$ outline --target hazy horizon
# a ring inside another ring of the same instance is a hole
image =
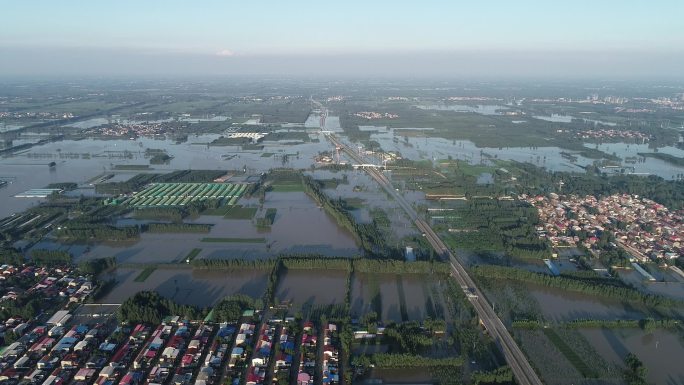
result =
[[[192,5],[174,1],[107,1],[89,2],[73,0],[64,2],[30,1],[7,3],[3,8],[6,19],[0,29],[0,71],[3,77],[22,76],[119,76],[174,75],[199,76],[226,75],[430,77],[541,78],[681,79],[684,60],[684,30],[677,15],[684,14],[684,4],[668,1],[626,5],[616,1],[600,2],[579,1],[568,4],[551,4],[535,1],[453,4],[441,4],[436,1],[410,5],[381,1],[370,4],[354,1],[339,5],[302,1],[284,3],[264,1],[244,3],[207,1]]]

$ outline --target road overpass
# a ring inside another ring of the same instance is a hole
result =
[[[517,383],[521,385],[539,385],[544,384],[532,367],[524,354],[484,296],[456,257],[446,245],[432,229],[417,213],[401,194],[397,192],[387,177],[380,171],[372,166],[362,168],[395,199],[426,238],[438,254],[450,264],[452,272],[452,276],[463,289],[468,299],[475,309],[483,325],[494,339],[501,350],[516,379]],[[333,144],[341,149],[359,164],[367,163],[362,155],[357,152],[334,135],[325,135]]]

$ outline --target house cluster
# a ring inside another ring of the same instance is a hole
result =
[[[389,113],[385,112],[363,111],[359,112],[357,112],[353,114],[354,116],[368,120],[389,119],[396,119],[400,116],[397,114]]]
[[[239,385],[242,381],[243,377],[243,370],[236,370],[242,367],[246,364],[248,357],[248,347],[251,346],[254,338],[256,324],[249,322],[241,324],[236,336],[234,345],[232,349],[228,366],[231,370],[231,384]]]
[[[114,137],[126,137],[153,136],[164,135],[168,130],[168,126],[161,123],[138,122],[136,123],[116,123],[108,124],[86,130],[83,134],[92,135]]]
[[[8,346],[0,356],[0,381],[23,378],[32,384],[59,385],[73,381],[85,381],[93,378],[96,371],[91,365],[90,359],[104,342],[104,327],[100,323],[94,326],[76,325],[68,327],[60,322],[68,322],[69,318],[63,313],[58,312],[47,324],[34,326],[29,332]]]
[[[339,384],[339,353],[340,341],[337,326],[336,324],[328,323],[324,325],[323,332],[323,347],[322,370],[322,384],[335,385]]]
[[[249,139],[254,143],[256,143],[263,139],[263,138],[267,136],[267,133],[259,132],[233,132],[228,135],[228,138],[233,138],[231,139],[240,138],[244,138]]]
[[[286,325],[281,328],[278,339],[278,346],[275,355],[275,373],[274,377],[277,381],[279,383],[289,384],[289,376],[295,352],[295,336],[290,326]]]
[[[248,385],[259,385],[264,384],[267,372],[268,372],[272,348],[275,342],[276,325],[272,323],[264,323],[260,328],[258,337],[249,367],[248,368],[246,383]]]
[[[6,111],[2,111],[0,114],[0,118],[21,119],[45,119],[49,120],[54,119],[72,119],[75,115],[70,112],[46,112],[24,111],[10,112]]]
[[[595,130],[589,130],[581,131],[576,134],[578,138],[587,139],[635,139],[639,140],[643,142],[650,140],[650,135],[638,131],[628,130],[606,129],[599,129]]]
[[[624,248],[636,259],[675,259],[684,255],[684,211],[670,211],[666,207],[651,200],[634,195],[627,194],[606,196],[599,199],[593,196],[559,195],[552,193],[548,196],[520,197],[538,209],[540,221],[545,224],[537,229],[540,237],[548,238],[553,246],[574,246],[581,244],[588,248],[593,248],[598,242],[603,232],[608,231],[613,234],[617,244]],[[577,234],[587,235],[581,237]]]
[[[235,325],[192,322],[175,317],[167,317],[157,327],[144,324],[129,326],[112,327],[104,324],[67,326],[73,319],[67,311],[57,311],[44,326],[24,327],[29,331],[6,348],[0,355],[0,381],[24,379],[26,384],[59,385],[65,384],[82,385],[90,384],[101,385],[132,385],[155,384],[192,385],[218,385],[227,360],[227,353],[236,331]]]
[[[470,101],[481,102],[492,102],[490,101],[501,102],[505,100],[501,98],[486,97],[480,96],[451,96],[453,97],[449,97],[445,100],[449,101],[458,102]]]
[[[5,264],[0,267],[0,306],[6,306],[11,301],[18,301],[26,297],[35,297],[47,300],[59,305],[63,301],[81,303],[96,287],[89,278],[75,274],[70,268],[53,268],[29,266],[17,266]],[[16,329],[14,334],[18,337],[23,336],[22,329]],[[9,329],[0,325],[0,336],[4,336],[5,331]],[[15,320],[19,318],[15,317],[11,318]],[[8,324],[9,319],[4,322]]]
[[[317,354],[317,333],[313,322],[308,321],[303,324],[303,331],[300,344],[300,362],[297,377],[297,385],[310,385],[314,383]]]

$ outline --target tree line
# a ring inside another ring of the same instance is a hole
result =
[[[93,240],[98,241],[121,241],[133,239],[137,239],[140,234],[140,230],[138,226],[123,226],[119,227],[98,223],[74,222],[68,222],[68,224],[59,228],[54,231],[55,236],[59,238],[64,238],[74,240],[89,241]]]
[[[683,302],[661,296],[643,293],[631,287],[621,285],[617,282],[612,284],[574,278],[567,276],[553,276],[541,273],[531,272],[522,269],[490,265],[478,265],[471,269],[474,275],[488,279],[509,279],[521,282],[533,283],[565,290],[579,292],[587,294],[606,297],[624,301],[639,302],[649,306],[662,306],[666,307],[681,306]]]
[[[212,225],[206,224],[178,223],[151,223],[144,226],[145,230],[151,233],[209,233],[211,229]]]
[[[72,261],[72,256],[67,252],[62,250],[34,249],[32,249],[31,254],[32,259],[37,265],[46,266],[63,266],[70,265]]]

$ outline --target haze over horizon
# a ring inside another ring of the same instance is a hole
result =
[[[596,3],[585,1],[559,4],[534,1],[445,4],[435,1],[409,5],[386,1],[368,3],[353,1],[332,5],[308,1],[283,2],[263,1],[244,3],[211,1],[189,4],[178,1],[105,1],[91,2],[71,0],[60,2],[36,1],[6,2],[3,7],[4,21],[0,29],[0,72],[3,76],[88,75],[289,75],[304,76],[519,77],[546,77],[569,78],[606,77],[619,79],[682,78],[681,65],[684,61],[684,29],[678,15],[684,14],[684,3],[672,1],[661,1],[629,5],[615,1]]]

